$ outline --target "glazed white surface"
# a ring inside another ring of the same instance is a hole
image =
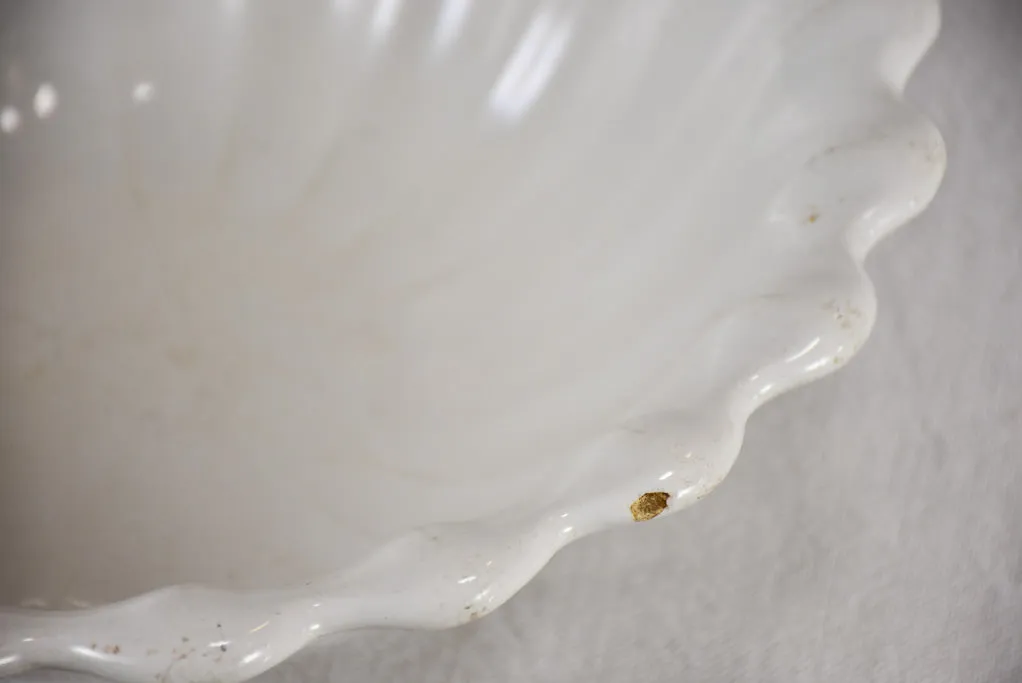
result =
[[[589,537],[566,548],[513,599],[489,617],[453,630],[353,632],[332,647],[314,648],[257,678],[258,683],[510,683],[616,683],[635,680],[756,683],[854,683],[959,682],[1016,683],[1022,680],[1022,476],[1022,347],[1022,91],[1017,84],[1022,55],[1022,4],[1014,0],[948,0],[942,4],[942,33],[908,85],[907,99],[932,118],[948,144],[949,167],[935,200],[921,217],[880,244],[865,263],[878,295],[878,317],[869,342],[846,370],[771,402],[751,416],[739,459],[721,486],[697,505],[658,523],[624,527]],[[52,676],[31,683],[83,682],[81,676]]]
[[[183,581],[268,590],[170,589],[115,606],[61,615],[9,611],[0,617],[1,659],[10,671],[46,662],[131,680],[249,677],[322,633],[366,625],[444,626],[481,615],[514,593],[567,540],[630,519],[627,505],[645,490],[669,490],[673,511],[708,493],[730,469],[747,415],[766,398],[843,364],[869,333],[875,304],[859,264],[873,242],[927,204],[943,171],[943,146],[933,128],[901,104],[897,94],[937,28],[933,3],[846,3],[815,7],[807,3],[674,5],[675,16],[550,5],[466,24],[460,40],[445,44],[434,8],[323,8],[328,17],[232,5],[190,57],[241,71],[228,74],[154,63],[144,80],[117,72],[76,99],[76,79],[64,77],[54,112],[19,125],[3,139],[5,224],[3,257],[4,371],[4,502],[13,563],[4,563],[3,587],[10,598],[100,602]],[[96,39],[67,8],[38,20],[45,31],[63,31],[66,69]],[[488,26],[519,26],[493,60],[457,58],[443,50],[482,48],[468,38]],[[162,56],[159,37],[105,30],[115,46],[103,58]],[[544,46],[516,87],[500,85],[532,31]],[[547,92],[534,62],[564,48]],[[329,62],[356,85],[350,101],[331,89]],[[644,52],[632,46],[640,29],[672,37]],[[41,63],[57,58],[30,40],[28,52]],[[206,79],[174,93],[174,82],[195,73]],[[179,21],[209,23],[186,7]],[[62,111],[83,112],[60,129]],[[95,163],[112,146],[122,156]]]

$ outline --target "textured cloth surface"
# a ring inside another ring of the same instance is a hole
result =
[[[927,214],[880,245],[868,262],[881,304],[872,340],[846,370],[770,404],[752,418],[744,450],[731,474],[716,492],[685,513],[584,539],[560,553],[534,581],[499,611],[465,627],[441,632],[363,632],[297,657],[259,678],[260,683],[441,683],[674,681],[784,683],[943,682],[1022,683],[1022,0],[946,0],[943,35],[909,87],[909,98],[936,121],[947,140],[950,162],[944,186]],[[93,679],[62,673],[32,673],[21,680],[75,683]]]

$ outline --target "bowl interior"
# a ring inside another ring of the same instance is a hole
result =
[[[26,3],[6,18],[0,50],[1,104],[19,118],[0,138],[0,448],[0,526],[6,560],[0,564],[0,603],[57,606],[102,602],[185,581],[232,587],[277,586],[342,569],[387,539],[423,524],[483,518],[554,499],[595,440],[617,427],[685,361],[685,349],[710,320],[796,263],[805,236],[766,211],[788,177],[843,125],[837,114],[824,127],[800,99],[800,81],[779,65],[794,2],[409,2],[259,3],[227,0],[205,3]],[[693,367],[680,393],[695,404],[710,382]]]

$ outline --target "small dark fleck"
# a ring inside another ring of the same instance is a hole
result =
[[[220,622],[217,622],[216,627],[219,628],[217,629],[222,628],[222,626]]]
[[[220,645],[220,649],[222,652],[226,652],[227,650],[227,646],[226,644],[222,644]]]
[[[181,640],[183,644],[189,642],[189,638],[186,636],[182,636]]]

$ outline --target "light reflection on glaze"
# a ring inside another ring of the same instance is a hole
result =
[[[241,658],[241,665],[247,665],[252,663],[264,656],[264,652],[261,650],[256,651],[248,654]]]
[[[404,0],[377,0],[370,24],[370,33],[373,40],[377,41],[381,41],[387,38],[396,25]]]
[[[810,341],[806,346],[785,359],[786,362],[792,362],[801,358],[810,352],[819,345],[821,341],[821,337],[817,336]]]
[[[0,129],[3,133],[10,134],[14,132],[19,128],[21,121],[21,116],[17,109],[12,106],[4,106],[0,111]]]
[[[815,372],[815,371],[825,367],[829,364],[833,362],[830,357],[825,357],[814,361],[804,366],[804,371],[808,373],[811,372]]]
[[[269,620],[267,620],[262,623],[254,628],[250,630],[250,633],[255,633],[261,630],[270,624]]]
[[[434,38],[434,42],[438,50],[442,51],[454,44],[462,31],[470,12],[473,0],[443,0],[438,16]]]
[[[560,16],[552,9],[544,7],[537,11],[490,92],[489,103],[491,110],[500,118],[510,121],[523,117],[539,99],[555,74],[569,44],[573,28],[572,23],[566,18]]]
[[[131,96],[133,101],[137,104],[145,104],[151,102],[154,98],[156,94],[156,87],[151,81],[140,81],[133,87]]]
[[[39,86],[33,99],[33,108],[38,118],[45,119],[49,117],[56,109],[58,102],[58,97],[57,92],[53,85],[49,83],[44,83]]]

